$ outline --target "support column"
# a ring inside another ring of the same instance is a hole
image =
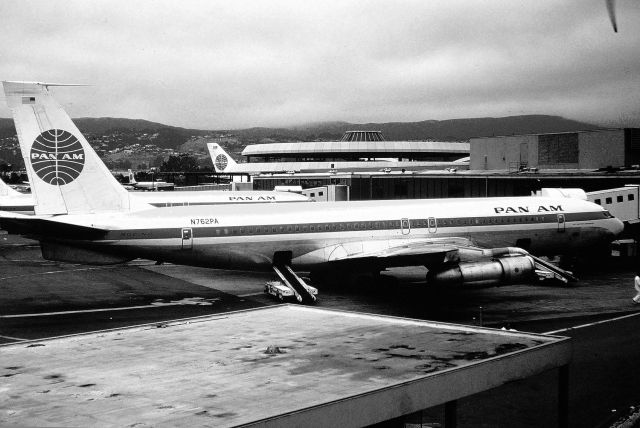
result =
[[[456,428],[457,424],[457,400],[453,400],[445,403],[444,416],[444,428]]]
[[[568,428],[569,424],[569,365],[564,365],[559,368],[558,383],[558,426],[561,428]]]

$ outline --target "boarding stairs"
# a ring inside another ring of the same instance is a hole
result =
[[[536,274],[540,280],[544,280],[551,279],[559,281],[565,284],[569,282],[576,282],[577,278],[570,272],[566,270],[560,268],[546,261],[534,256],[528,255],[533,259],[534,263],[535,269]]]
[[[292,290],[298,302],[307,304],[316,303],[316,296],[309,290],[308,286],[303,279],[298,276],[291,268],[288,264],[275,264],[271,267],[278,276],[283,284]]]

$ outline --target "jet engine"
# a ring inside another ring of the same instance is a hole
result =
[[[494,259],[490,261],[465,263],[461,263],[453,266],[447,269],[436,271],[428,271],[427,280],[430,284],[455,286],[456,285],[470,285],[474,286],[485,285],[506,285],[518,283],[527,282],[535,278],[535,264],[533,259],[528,256],[517,256]]]

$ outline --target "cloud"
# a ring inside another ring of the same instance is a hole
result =
[[[312,121],[341,120],[356,122],[405,121],[543,113],[596,122],[614,122],[622,117],[640,120],[638,104],[640,85],[640,59],[637,54],[640,37],[640,6],[635,2],[620,2],[618,9],[619,34],[612,31],[603,0],[590,0],[522,2],[502,1],[325,1],[309,3],[290,1],[42,1],[3,1],[0,6],[5,25],[0,53],[0,77],[10,80],[32,80],[93,83],[85,89],[56,89],[56,96],[74,116],[110,116],[143,118],[179,126],[213,129],[286,125]],[[3,105],[0,115],[10,114]]]

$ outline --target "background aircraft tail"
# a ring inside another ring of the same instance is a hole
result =
[[[129,184],[133,185],[137,184],[137,182],[135,178],[135,176],[131,169],[128,169],[128,174]]]
[[[237,164],[232,157],[228,155],[222,147],[217,143],[206,143],[214,166],[215,171],[218,173],[230,173],[235,172],[237,168]]]
[[[21,194],[17,191],[13,189],[9,186],[1,179],[0,180],[0,197],[5,196],[16,196]]]
[[[8,107],[11,109],[34,200],[36,214],[72,214],[121,211],[130,211],[132,202],[127,191],[120,185],[95,152],[64,110],[53,98],[47,87],[59,85],[31,82],[11,82],[3,81],[3,85]]]

